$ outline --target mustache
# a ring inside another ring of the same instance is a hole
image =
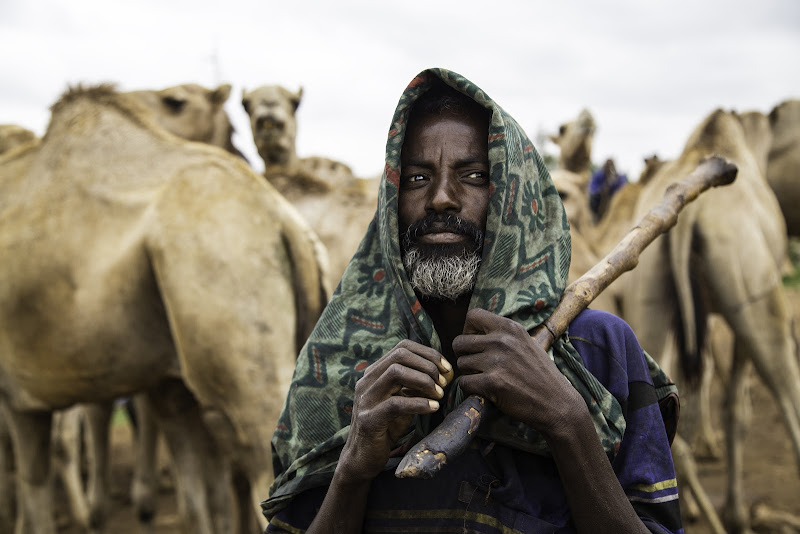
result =
[[[406,250],[413,247],[419,237],[431,232],[434,225],[436,225],[436,232],[442,231],[465,235],[469,236],[472,240],[476,251],[481,247],[483,240],[483,232],[479,226],[456,215],[431,213],[427,215],[423,218],[411,224],[404,233],[403,238],[403,243]]]

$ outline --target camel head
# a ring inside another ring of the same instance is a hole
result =
[[[643,185],[650,181],[650,180],[663,165],[665,161],[660,159],[657,153],[644,158],[644,167],[637,182]]]
[[[232,126],[224,109],[224,105],[230,95],[231,84],[222,84],[214,90],[195,84],[183,84],[160,90],[146,90],[134,91],[127,93],[135,96],[153,112],[156,123],[171,133],[186,140],[213,144],[227,149],[232,133]]]
[[[265,164],[265,172],[269,174],[277,169],[291,174],[297,167],[296,141],[297,127],[296,112],[302,97],[302,87],[296,92],[292,92],[279,85],[265,85],[248,92],[243,90],[242,104],[249,117],[255,145]]]
[[[584,108],[575,120],[564,123],[560,126],[558,134],[549,136],[550,140],[560,147],[559,167],[563,169],[588,177],[590,172],[592,143],[596,128],[596,124],[592,115],[588,110]]]

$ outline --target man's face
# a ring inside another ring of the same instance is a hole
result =
[[[479,261],[489,202],[488,122],[483,117],[451,113],[440,115],[420,115],[409,123],[401,154],[401,172],[399,202],[399,228],[405,262],[409,252],[414,252],[419,258],[439,263],[438,268],[444,278],[450,278],[446,272],[461,268],[441,261],[457,261],[470,257],[473,265],[470,283],[465,291],[460,286],[436,296],[454,298],[453,291],[466,292],[471,289]],[[414,285],[414,265],[406,265]],[[437,286],[447,283],[441,281],[430,282]],[[422,290],[422,294],[429,294],[429,290]]]

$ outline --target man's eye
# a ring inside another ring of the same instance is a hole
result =
[[[483,182],[488,181],[488,173],[481,171],[472,171],[474,172],[467,173],[464,178],[470,181],[474,181]]]
[[[406,181],[412,183],[421,181],[425,179],[425,176],[421,174],[411,174],[406,177]]]

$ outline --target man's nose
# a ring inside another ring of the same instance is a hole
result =
[[[429,211],[440,213],[443,212],[457,212],[461,210],[460,188],[458,180],[450,176],[443,176],[434,180],[433,186],[427,207]]]

